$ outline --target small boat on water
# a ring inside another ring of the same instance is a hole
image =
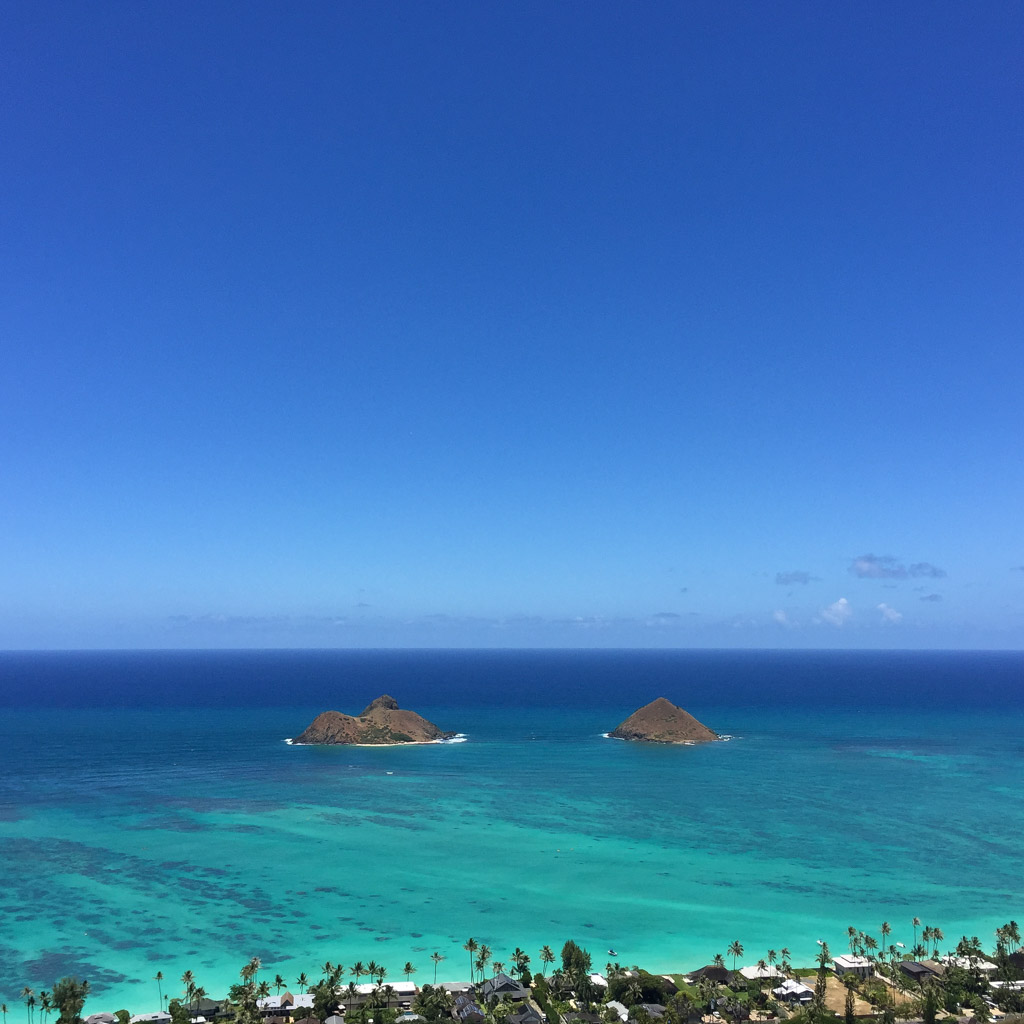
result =
[[[608,949],[607,951],[607,955],[614,956],[618,955],[616,951],[613,949]]]

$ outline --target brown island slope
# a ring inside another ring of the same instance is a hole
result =
[[[415,712],[400,709],[393,697],[383,695],[372,701],[359,716],[351,716],[335,711],[327,711],[320,714],[293,742],[299,744],[361,744],[380,745],[433,742],[450,738],[456,734],[444,731]]]
[[[714,741],[721,738],[714,732],[705,726],[683,709],[664,698],[660,697],[635,712],[608,735],[614,738],[662,743],[688,744]]]

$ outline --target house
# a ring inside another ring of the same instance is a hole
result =
[[[506,1019],[507,1024],[543,1024],[540,1014],[529,1005],[524,1004],[520,1010],[509,1014]]]
[[[481,1024],[485,1017],[485,1012],[476,1002],[474,996],[470,993],[463,993],[455,998],[453,1011],[455,1018],[467,1024]]]
[[[629,1020],[636,1020],[637,1011],[642,1011],[649,1019],[656,1020],[661,1018],[665,1015],[666,1007],[660,1004],[639,1003],[630,1008],[629,1016]]]
[[[562,1015],[563,1024],[603,1024],[603,1020],[599,1015],[584,1011],[571,1011]]]
[[[608,985],[607,979],[599,973],[589,974],[589,979],[594,988],[607,989]]]
[[[944,956],[940,958],[940,963],[946,966],[952,966],[972,971],[978,971],[982,973],[989,974],[994,972],[998,969],[996,964],[990,962],[981,957]]]
[[[153,1013],[137,1015],[130,1018],[129,1024],[170,1024],[172,1019],[170,1014],[166,1012],[157,1012]]]
[[[867,957],[846,954],[833,958],[833,968],[837,976],[842,976],[850,972],[864,979],[874,975],[874,964]]]
[[[515,981],[506,974],[501,973],[482,983],[478,988],[478,994],[483,1000],[500,999],[508,999],[519,1000],[526,999],[530,992],[519,982]]]
[[[97,1013],[85,1018],[83,1024],[118,1024],[118,1019],[114,1014],[106,1012]]]
[[[344,1024],[345,1020],[344,1015],[333,1014],[327,1018],[324,1022],[324,1024]]]
[[[687,976],[691,984],[697,984],[703,979],[707,979],[715,984],[733,987],[735,983],[734,973],[723,966],[707,965]]]
[[[798,1003],[802,1005],[811,1002],[814,997],[814,990],[803,983],[788,978],[779,986],[772,990],[772,994],[780,1001],[791,1003]]]
[[[907,977],[919,984],[938,979],[941,975],[925,962],[907,961],[900,961],[897,965],[898,969]]]
[[[621,1021],[625,1022],[628,1018],[628,1014],[629,1012],[625,1005],[618,1001],[611,1001],[605,1004],[605,1008],[614,1010],[619,1017]]]
[[[766,965],[762,967],[758,965],[751,965],[740,968],[739,973],[742,977],[749,981],[770,978],[779,978],[783,977],[780,971],[773,965]]]

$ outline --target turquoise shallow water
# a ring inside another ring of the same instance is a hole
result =
[[[1016,707],[956,709],[912,702],[898,710],[823,706],[811,700],[769,710],[710,702],[693,710],[732,742],[689,748],[646,747],[601,738],[636,705],[602,701],[592,706],[417,706],[430,719],[468,734],[466,743],[401,749],[315,748],[285,745],[321,707],[21,708],[2,717],[0,797],[0,996],[11,1005],[23,985],[48,986],[61,974],[78,973],[94,985],[90,1009],[154,1010],[156,970],[175,980],[188,968],[210,993],[221,993],[251,956],[260,956],[269,975],[316,974],[321,963],[377,959],[397,979],[406,960],[417,964],[419,982],[432,978],[431,951],[444,953],[441,978],[467,977],[466,937],[488,943],[501,961],[518,945],[532,953],[573,936],[603,965],[611,946],[620,961],[666,970],[697,966],[738,938],[752,961],[788,945],[795,960],[812,961],[820,937],[843,949],[848,925],[875,931],[884,919],[893,923],[893,940],[911,942],[911,917],[942,928],[951,945],[963,932],[989,938],[995,927],[1024,912],[1024,740]]]

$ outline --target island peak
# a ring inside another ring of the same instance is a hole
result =
[[[361,713],[359,717],[366,717],[374,710],[380,708],[390,710],[399,710],[398,702],[394,698],[387,694],[383,694],[372,701]]]
[[[671,744],[689,744],[715,741],[721,738],[682,708],[663,697],[658,697],[632,714],[608,735],[613,738]]]

